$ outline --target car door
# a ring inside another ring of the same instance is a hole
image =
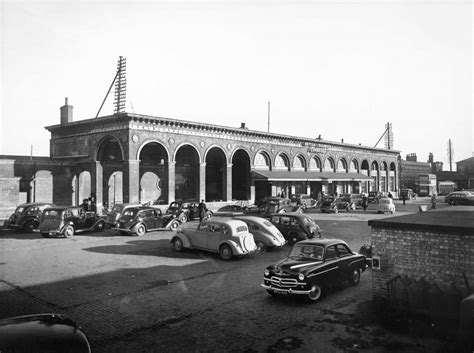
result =
[[[194,247],[202,248],[206,248],[207,246],[208,227],[209,229],[210,224],[206,223],[201,223],[195,231],[190,233],[191,242]]]
[[[353,254],[348,247],[344,244],[337,244],[336,247],[337,255],[339,259],[338,264],[339,262],[340,278],[342,280],[348,278],[348,277],[351,273],[351,268],[353,268],[355,264],[354,263]]]
[[[159,229],[164,228],[164,218],[160,209],[155,209],[157,210],[153,210],[154,227],[155,229]]]
[[[325,281],[333,283],[340,281],[341,274],[341,270],[339,264],[339,260],[336,249],[336,245],[331,245],[326,248],[324,256],[325,267],[323,276]]]
[[[222,238],[229,235],[230,229],[224,224],[220,224],[214,223],[208,227],[207,240],[207,249],[218,252],[217,251],[219,250],[219,246],[222,240]]]
[[[280,217],[279,218],[279,225],[278,227],[284,236],[287,236],[291,228],[291,217],[286,216],[282,216]]]
[[[84,229],[86,221],[86,214],[85,210],[81,207],[77,208],[72,208],[70,209],[72,217],[71,218],[72,221],[76,230]]]

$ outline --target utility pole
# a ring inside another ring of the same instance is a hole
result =
[[[450,168],[450,172],[452,172],[452,167],[453,153],[454,153],[451,139],[449,139],[448,142],[448,159]]]

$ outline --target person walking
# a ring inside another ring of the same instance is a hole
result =
[[[362,205],[364,212],[366,211],[368,204],[368,199],[366,195],[364,194],[362,198]]]
[[[405,193],[402,192],[402,197],[403,205],[406,205],[406,197]]]
[[[431,197],[431,209],[436,209],[436,195],[434,192],[433,195]]]
[[[207,210],[206,203],[205,205],[204,199],[202,199],[198,206],[199,214],[199,218],[201,223],[205,217]]]

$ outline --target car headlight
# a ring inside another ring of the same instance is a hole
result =
[[[301,281],[303,281],[305,278],[304,274],[299,273],[301,274],[298,275],[298,279]]]
[[[269,276],[270,272],[268,269],[265,269],[264,274],[265,276]]]

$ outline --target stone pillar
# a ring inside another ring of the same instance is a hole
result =
[[[175,168],[176,162],[171,162],[171,160],[168,164],[168,204],[169,204],[175,200],[175,177],[176,179]]]
[[[277,196],[277,187],[273,182],[271,185],[271,196]]]
[[[311,195],[311,189],[310,184],[308,181],[306,184],[306,193],[307,195]]]
[[[123,176],[123,203],[139,203],[140,191],[140,185],[139,172],[140,160],[130,160],[125,162],[125,172]]]
[[[252,178],[250,186],[250,198],[249,203],[251,204],[255,204],[255,182]]]
[[[226,172],[226,176],[224,182],[224,188],[226,191],[226,201],[231,201],[232,199],[232,168],[233,164],[231,163],[229,164],[227,164]]]
[[[103,168],[101,162],[97,161],[95,163],[95,173],[94,177],[95,183],[93,182],[91,186],[91,192],[94,192],[96,195],[96,199],[97,211],[101,213],[103,205],[104,200],[103,193]]]
[[[206,200],[206,182],[205,178],[206,174],[206,163],[200,163],[199,170],[199,200],[197,201]]]

